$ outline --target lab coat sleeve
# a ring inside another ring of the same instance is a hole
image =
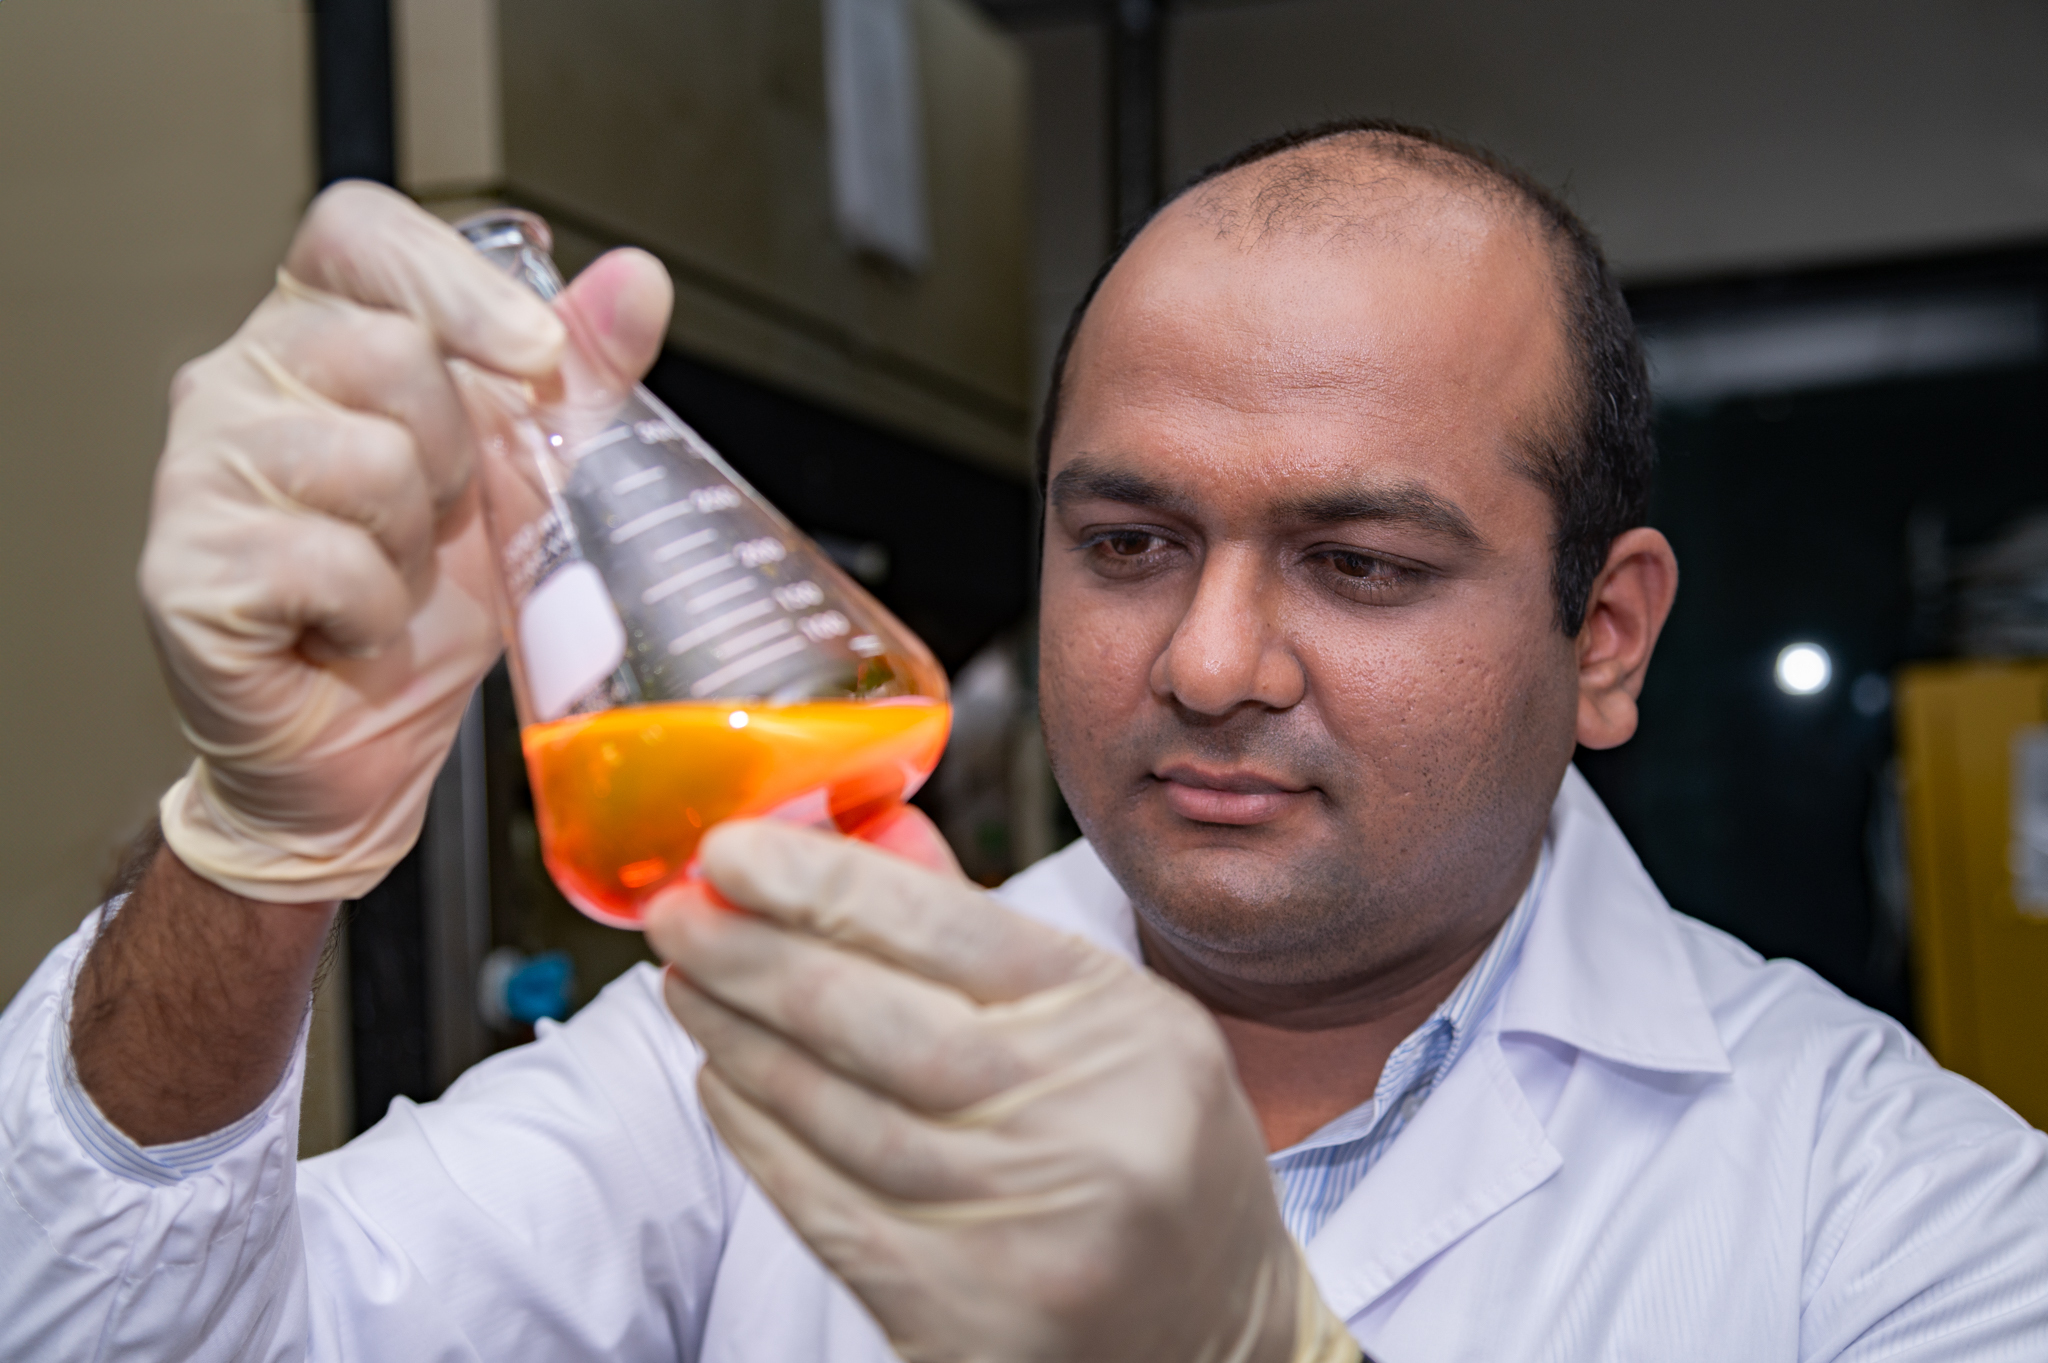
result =
[[[100,919],[98,912],[50,955],[0,1016],[0,1342],[0,1359],[285,1359],[303,1355],[305,1306],[293,1191],[298,1096],[303,1060],[297,1056],[277,1090],[249,1117],[213,1137],[169,1147],[139,1148],[100,1116],[77,1083],[68,1048],[68,1004],[75,973]]]
[[[2048,1139],[1974,1084],[1933,1066],[1904,1031],[1888,1021],[1834,1050],[1817,1135],[1809,1194],[1805,1297],[1800,1358],[1835,1363],[1987,1363],[2048,1358]]]
[[[670,1360],[695,1357],[732,1212],[745,1188],[744,1174],[715,1138],[696,1101],[697,1052],[661,1002],[659,970],[643,964],[620,978],[566,1024],[543,1023],[537,1041],[484,1061],[432,1104],[396,1100],[382,1122],[342,1150],[305,1162],[299,1177],[317,1357],[341,1360]]]
[[[658,972],[646,966],[624,976],[568,1023],[476,1067],[435,1104],[395,1103],[382,1123],[342,1151],[299,1165],[295,1152],[304,1045],[275,1094],[232,1130],[176,1147],[138,1148],[97,1116],[70,1074],[66,1012],[76,966],[90,942],[97,915],[48,958],[0,1019],[0,1358],[254,1360],[674,1359],[693,1355],[741,1174],[713,1138],[694,1100],[695,1051],[660,1002]]]

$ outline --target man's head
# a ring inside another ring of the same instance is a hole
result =
[[[1047,735],[1063,791],[1156,941],[1207,971],[1277,985],[1331,984],[1418,967],[1485,934],[1520,888],[1575,741],[1607,747],[1633,732],[1635,695],[1676,580],[1668,546],[1642,523],[1650,459],[1646,384],[1629,319],[1589,233],[1551,197],[1515,172],[1412,131],[1373,125],[1281,139],[1226,162],[1165,206],[1098,281],[1063,345],[1042,443],[1047,488],[1042,679]]]

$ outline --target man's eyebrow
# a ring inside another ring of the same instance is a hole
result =
[[[1359,487],[1338,491],[1320,492],[1284,501],[1274,508],[1275,519],[1295,524],[1330,525],[1362,521],[1412,526],[1471,548],[1485,548],[1485,541],[1459,506],[1424,487],[1413,483],[1379,487]],[[1099,500],[1169,511],[1185,510],[1186,499],[1166,486],[1129,470],[1110,467],[1085,455],[1072,461],[1049,481],[1048,501],[1055,508],[1086,500]]]
[[[1085,455],[1076,458],[1050,480],[1047,493],[1049,503],[1057,507],[1088,500],[1100,500],[1169,510],[1181,508],[1186,500],[1165,486],[1134,472],[1107,466]]]
[[[1407,484],[1388,487],[1364,487],[1341,491],[1318,493],[1287,501],[1277,508],[1280,517],[1289,521],[1319,525],[1363,521],[1412,526],[1472,548],[1485,548],[1485,541],[1459,506],[1419,485]]]

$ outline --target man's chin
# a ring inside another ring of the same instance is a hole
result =
[[[1139,916],[1186,951],[1237,958],[1268,957],[1273,965],[1302,949],[1324,943],[1330,933],[1355,915],[1354,900],[1364,898],[1371,878],[1341,858],[1270,828],[1187,826],[1133,829],[1127,835],[1095,840],[1095,848],[1130,897]]]

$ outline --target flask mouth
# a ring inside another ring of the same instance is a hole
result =
[[[526,284],[544,299],[551,300],[561,293],[565,285],[551,258],[552,234],[544,219],[533,213],[513,208],[495,208],[465,218],[454,224],[455,229],[504,273]]]

